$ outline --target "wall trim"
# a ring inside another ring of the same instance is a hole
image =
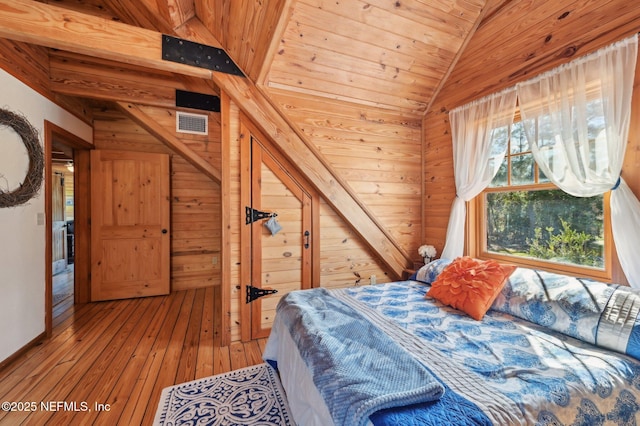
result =
[[[5,369],[31,349],[39,344],[47,338],[47,334],[46,331],[40,334],[33,339],[17,351],[4,360],[0,362],[0,373],[4,372]]]

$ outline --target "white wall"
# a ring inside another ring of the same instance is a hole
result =
[[[44,223],[38,225],[38,215],[45,218],[44,181],[40,193],[26,204],[9,208],[0,208],[0,361],[4,360],[45,331],[45,240],[47,231]],[[43,145],[44,120],[47,120],[92,143],[93,133],[91,127],[0,69],[0,107],[23,115],[39,133]],[[3,127],[0,131],[0,184],[4,190],[15,188],[15,182],[22,182],[28,162],[25,149],[20,139],[13,137],[13,130]]]

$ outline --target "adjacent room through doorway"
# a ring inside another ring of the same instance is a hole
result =
[[[52,189],[51,193],[52,235],[52,307],[54,320],[61,313],[74,304],[74,239],[75,235],[74,218],[74,175],[73,150],[68,147],[54,143],[52,147]]]

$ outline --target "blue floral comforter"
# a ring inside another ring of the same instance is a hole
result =
[[[384,285],[335,290],[330,294],[353,307],[404,347],[433,372],[445,387],[445,394],[439,401],[377,412],[369,418],[376,425],[506,424],[559,425],[640,425],[640,362],[628,356],[607,350],[504,313],[490,310],[480,323],[455,310],[423,297],[429,287],[417,282],[408,281]]]

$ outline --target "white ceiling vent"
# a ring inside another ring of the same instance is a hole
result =
[[[176,116],[176,131],[180,133],[186,133],[202,135],[208,135],[208,115],[195,114],[177,111]]]

